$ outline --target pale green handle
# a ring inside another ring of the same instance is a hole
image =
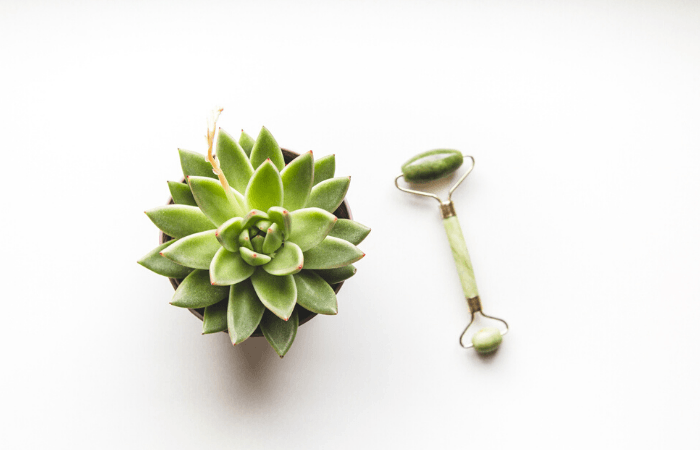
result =
[[[467,299],[473,298],[478,296],[478,292],[475,279],[472,265],[464,238],[457,216],[453,216],[443,219],[443,224],[445,228],[464,293]]]

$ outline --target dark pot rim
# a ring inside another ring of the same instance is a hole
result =
[[[345,198],[340,206],[333,213],[336,217],[346,219],[352,220],[352,214],[348,203]],[[305,324],[317,315],[299,306],[299,326]],[[287,164],[300,155],[298,153],[282,148],[285,164]],[[188,309],[194,316],[203,321],[204,308]],[[160,230],[159,239],[159,244],[161,244],[174,239]],[[182,280],[174,278],[168,278],[174,289],[177,290]],[[263,335],[259,326],[250,337],[262,337]],[[344,282],[331,285],[337,295]],[[169,198],[166,204],[175,204],[171,196]],[[184,176],[181,180],[182,183],[186,183]],[[225,333],[226,331],[221,331]]]

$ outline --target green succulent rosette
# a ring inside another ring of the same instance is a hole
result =
[[[173,296],[171,304],[185,308],[205,308],[202,332],[206,334],[227,330],[234,345],[245,341],[258,327],[279,356],[284,356],[293,343],[298,328],[300,307],[317,314],[333,315],[337,313],[337,298],[331,285],[345,280],[356,273],[353,264],[365,255],[357,246],[369,234],[370,228],[351,220],[337,218],[333,213],[341,204],[349,188],[350,177],[335,177],[335,160],[333,155],[315,160],[312,151],[299,156],[286,165],[281,149],[270,132],[263,127],[256,140],[243,132],[238,142],[223,130],[218,133],[215,159],[210,155],[215,135],[211,130],[209,160],[205,155],[185,150],[178,151],[187,183],[168,182],[174,204],[158,207],[145,212],[155,225],[173,239],[155,248],[140,260],[140,264],[160,275],[183,280]]]

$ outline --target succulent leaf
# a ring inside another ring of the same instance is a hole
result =
[[[283,187],[279,172],[271,161],[266,161],[260,165],[253,175],[247,187],[245,196],[247,204],[250,209],[257,209],[263,211],[267,211],[270,207],[277,206],[282,206],[283,198]]]
[[[264,265],[270,262],[272,258],[269,256],[253,250],[248,249],[247,247],[241,246],[239,250],[241,256],[245,262],[251,266],[257,266]]]
[[[198,269],[190,273],[183,281],[175,292],[171,304],[175,306],[187,308],[203,308],[214,304],[227,297],[229,288],[226,286],[217,286],[211,285],[208,271]]]
[[[288,237],[290,236],[291,228],[292,228],[291,217],[288,211],[281,207],[273,207],[268,210],[267,214],[270,220],[275,223],[279,226],[282,232],[283,236]]]
[[[279,356],[283,357],[291,347],[296,336],[299,323],[298,314],[295,310],[289,321],[284,321],[267,311],[263,317],[260,325],[264,336]]]
[[[292,313],[296,304],[297,292],[294,280],[293,275],[279,276],[272,275],[263,270],[256,270],[251,279],[254,288],[261,302],[271,311],[277,316],[284,320],[288,320]]]
[[[274,258],[267,264],[262,267],[263,270],[272,275],[279,276],[289,275],[301,271],[304,265],[304,258],[303,253],[299,247],[294,243],[288,240],[281,249],[276,254]]]
[[[168,181],[169,190],[175,204],[180,204],[193,206],[197,206],[189,186],[185,183],[178,182],[172,181]]]
[[[348,279],[354,275],[357,270],[354,265],[350,264],[345,266],[333,269],[324,269],[322,270],[318,269],[313,271],[316,273],[328,283],[331,284],[335,284]]]
[[[221,168],[230,186],[240,192],[244,192],[253,173],[253,168],[247,154],[231,136],[220,128],[217,143],[217,157],[220,162]]]
[[[216,174],[213,172],[213,168],[209,162],[206,159],[205,155],[191,151],[182,149],[178,149],[183,173],[185,177],[192,176],[200,176],[213,178],[217,178]]]
[[[247,229],[254,225],[258,222],[262,220],[268,220],[269,218],[268,214],[262,211],[255,209],[253,209],[246,214],[243,218],[242,228]]]
[[[350,182],[350,177],[339,177],[326,180],[318,184],[313,187],[308,201],[306,207],[317,207],[332,213],[340,206],[349,188]]]
[[[252,137],[242,130],[241,129],[241,134],[239,138],[239,143],[242,148],[245,152],[248,157],[250,157],[251,152],[254,145],[255,141]]]
[[[359,245],[367,236],[371,230],[370,228],[357,222],[347,219],[339,219],[328,235],[345,240],[355,245]]]
[[[146,212],[146,214],[156,226],[166,234],[174,238],[181,238],[196,233],[216,228],[215,226],[202,212],[199,208],[187,205],[167,205],[154,208]]]
[[[160,253],[166,248],[176,242],[176,240],[170,240],[152,250],[138,261],[139,264],[160,275],[172,278],[181,279],[188,275],[192,270],[192,269],[175,263],[164,257]]]
[[[294,226],[292,231],[288,238],[295,243],[304,251],[311,249],[322,242],[334,226],[337,220],[336,216],[322,209],[313,207],[298,210],[290,213]]]
[[[268,158],[280,172],[285,166],[283,155],[279,145],[270,132],[263,126],[251,150],[250,159],[253,168],[256,169],[264,163]]]
[[[235,345],[245,341],[256,329],[260,323],[265,309],[264,305],[260,302],[250,281],[246,280],[231,287],[228,301],[227,316],[228,330],[231,342]]]
[[[240,247],[239,250],[240,252],[240,248],[245,248],[253,252],[253,248],[250,235],[249,229],[244,228],[241,232],[238,238],[238,242]]]
[[[314,180],[313,184],[316,185],[323,181],[333,178],[335,174],[335,155],[329,155],[316,160],[314,164]]]
[[[241,217],[244,213],[240,205],[232,203],[218,180],[214,180],[202,177],[188,177],[188,181],[194,197],[201,211],[218,227],[228,220],[233,217]]]
[[[297,291],[297,303],[308,310],[319,314],[334,315],[338,313],[337,298],[334,291],[326,281],[314,272],[308,270],[304,270],[294,275]]]
[[[271,223],[263,242],[262,251],[267,254],[273,253],[281,246],[283,238],[282,233],[279,227],[276,223]]]
[[[202,232],[193,234],[178,240],[173,244],[161,252],[163,256],[176,263],[191,268],[208,270],[215,254],[221,247],[215,235],[216,230],[209,230]]]
[[[287,210],[292,211],[303,208],[306,204],[312,188],[314,179],[314,167],[313,154],[311,151],[299,156],[289,163],[281,172],[281,177],[283,185],[284,197],[283,205]]]
[[[318,245],[304,253],[305,269],[329,269],[341,267],[355,262],[364,257],[364,253],[354,245],[344,240],[337,238],[328,236]]]
[[[210,280],[212,284],[221,286],[237,284],[249,278],[255,270],[255,267],[248,265],[239,252],[231,252],[222,247],[217,252],[211,262],[210,267]]]
[[[268,220],[262,220],[258,222],[255,226],[259,231],[263,232],[267,232],[267,231],[270,227],[272,225],[272,221]]]
[[[227,330],[227,310],[228,302],[226,298],[213,305],[207,306],[205,309],[203,317],[203,327],[202,334],[209,334]]]
[[[252,246],[254,251],[259,253],[263,253],[263,249],[264,237],[260,235],[257,235],[251,239]]]
[[[237,252],[240,246],[238,241],[240,233],[242,232],[242,227],[243,219],[239,217],[235,217],[230,219],[222,224],[216,231],[215,235],[220,244],[227,250],[231,252]]]

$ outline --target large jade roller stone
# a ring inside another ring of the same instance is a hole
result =
[[[463,164],[463,156],[460,151],[448,149],[437,149],[424,152],[415,156],[402,165],[402,171],[405,181],[417,183],[430,181],[442,178],[457,170]]]

